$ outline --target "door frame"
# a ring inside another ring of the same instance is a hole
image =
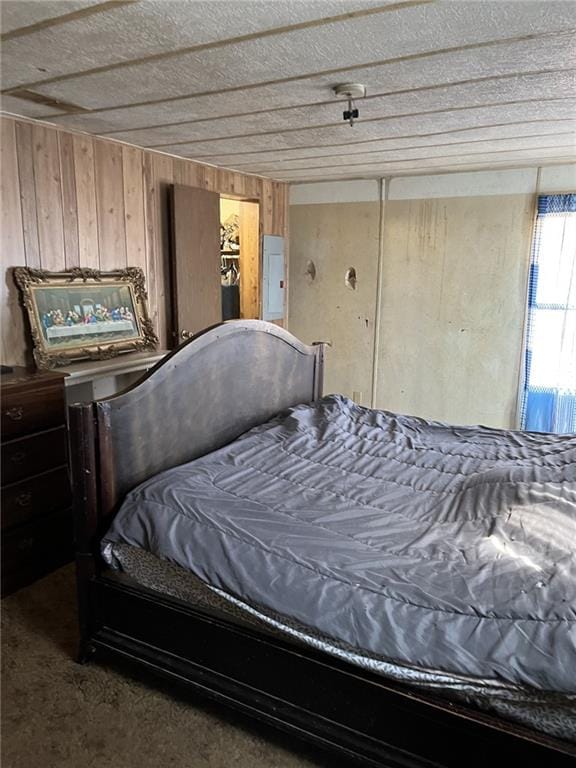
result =
[[[240,297],[241,319],[261,319],[262,313],[263,290],[262,281],[262,237],[263,233],[262,228],[262,202],[259,198],[249,197],[221,192],[219,192],[220,200],[225,199],[236,201],[240,203],[249,203],[257,206],[256,210],[258,218],[256,233],[257,241],[255,259],[256,266],[257,300],[250,304],[257,306],[257,312],[253,312],[246,316],[243,315],[242,310],[246,303],[246,295],[243,291],[242,280],[242,219],[240,222],[240,237],[241,241],[240,250]]]

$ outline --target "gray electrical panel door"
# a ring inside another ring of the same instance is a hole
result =
[[[285,287],[284,242],[284,237],[263,235],[263,281],[262,320],[269,320],[281,319],[284,317]]]

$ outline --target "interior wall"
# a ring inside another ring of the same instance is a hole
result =
[[[537,193],[576,191],[576,166],[387,179],[381,184],[369,181],[298,185],[291,190],[290,330],[308,342],[322,337],[320,330],[334,343],[327,360],[326,392],[336,390],[352,398],[362,384],[360,403],[453,423],[477,423],[508,428],[517,426],[517,397],[524,329],[529,257]],[[365,274],[368,284],[357,306],[343,288],[341,274],[333,280],[309,282],[304,278],[307,262],[315,253],[330,254],[334,264],[359,266],[359,287]],[[358,317],[372,317],[365,334],[355,333]],[[370,220],[377,231],[366,225]]]
[[[81,267],[109,270],[139,265],[145,272],[151,317],[163,348],[168,345],[168,251],[169,245],[168,190],[171,183],[201,187],[224,194],[247,198],[260,202],[261,233],[287,237],[288,186],[283,183],[201,164],[187,160],[45,125],[37,122],[2,116],[0,120],[2,163],[2,246],[1,251],[2,279],[0,284],[1,358],[4,364],[22,365],[31,360],[23,313],[9,268],[15,266],[27,266],[52,271]]]
[[[375,288],[378,262],[379,202],[374,202],[292,206],[290,215],[292,242],[289,269],[289,330],[305,342],[326,341],[331,345],[327,350],[324,387],[325,392],[340,392],[356,398],[360,402],[370,403],[376,298]],[[353,266],[357,277],[355,289],[346,284],[346,272]]]
[[[514,426],[524,324],[526,293],[534,203],[532,195],[496,196],[388,201],[383,251],[378,372],[375,396],[376,407],[423,416],[453,423],[477,423],[505,427]]]

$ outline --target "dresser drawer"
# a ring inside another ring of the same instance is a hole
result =
[[[71,511],[67,509],[2,534],[2,596],[6,595],[30,583],[56,568],[72,560],[73,554],[73,528]]]
[[[16,392],[3,392],[1,408],[1,419],[2,439],[5,440],[22,436],[34,432],[45,430],[65,424],[65,400],[63,387],[59,384],[54,386],[47,386],[34,390],[23,390]]]
[[[59,467],[67,462],[67,451],[66,446],[67,434],[63,427],[3,443],[1,447],[1,458],[2,486],[17,482],[28,477],[42,473],[52,468]]]
[[[61,467],[55,470],[38,475],[2,488],[2,530],[22,524],[37,517],[43,516],[70,504],[70,489],[67,467]]]

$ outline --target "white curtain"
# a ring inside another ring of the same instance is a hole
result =
[[[538,203],[538,210],[532,254],[528,303],[528,324],[525,354],[524,387],[522,403],[522,425],[524,429],[543,432],[570,433],[576,432],[576,194],[540,196]]]

